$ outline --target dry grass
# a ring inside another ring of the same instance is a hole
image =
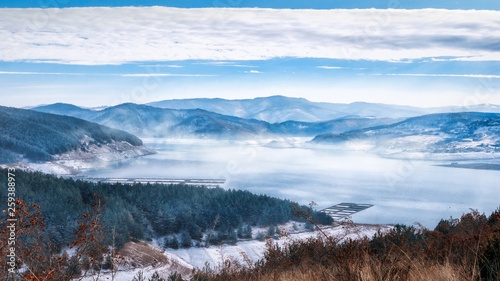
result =
[[[370,239],[350,240],[342,240],[335,237],[326,237],[320,236],[302,241],[294,241],[280,247],[269,241],[264,259],[248,269],[236,263],[228,261],[215,270],[201,271],[194,275],[193,281],[282,281],[296,280],[305,281],[427,281],[500,281],[500,211],[496,210],[489,218],[476,212],[467,213],[459,219],[443,221],[432,231],[413,227],[397,226],[391,231],[386,233],[379,233]]]
[[[137,268],[144,268],[151,266],[156,269],[161,273],[162,271],[169,272],[177,272],[185,276],[190,276],[192,269],[181,264],[172,259],[168,258],[163,250],[152,246],[143,242],[129,242],[117,253],[124,258],[124,268],[134,269]]]
[[[143,242],[128,242],[118,253],[119,255],[125,258],[125,259],[129,265],[135,268],[150,266],[156,267],[158,265],[162,265],[171,263],[163,253],[162,249],[155,248]]]
[[[226,275],[213,276],[207,279],[200,278],[195,280],[227,280],[250,281],[288,281],[290,280],[311,281],[395,281],[465,281],[474,280],[465,272],[459,267],[449,264],[427,264],[421,261],[403,262],[392,264],[384,264],[382,261],[367,257],[363,262],[349,263],[337,268],[326,268],[322,266],[304,265],[289,268],[285,270],[276,270],[263,273],[258,273],[242,274],[242,272],[236,272]]]

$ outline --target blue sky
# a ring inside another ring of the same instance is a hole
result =
[[[0,93],[2,105],[22,107],[59,102],[65,102],[85,106],[113,105],[125,102],[145,103],[164,99],[205,97],[246,98],[274,95],[304,97],[310,100],[345,103],[361,101],[423,106],[464,105],[489,103],[500,104],[500,29],[498,1],[411,1],[144,1],[2,1],[0,12],[0,62]],[[113,7],[118,6],[150,6],[160,4],[171,7]],[[317,10],[334,8],[360,8],[356,10]],[[282,10],[282,8],[307,8],[311,10]],[[400,10],[386,10],[388,4]],[[45,7],[58,7],[64,9],[39,9]],[[184,9],[206,7],[211,9]]]
[[[496,10],[500,9],[500,5],[499,1],[493,0],[442,0],[438,1],[432,0],[367,0],[291,0],[207,0],[143,0],[139,1],[135,0],[95,0],[91,1],[75,0],[4,0],[0,3],[0,7],[11,8],[36,8],[41,7],[45,8],[85,7],[93,7],[108,6],[112,7],[121,6],[163,6],[185,8],[220,7],[233,7],[237,8],[248,7],[253,7],[283,9],[287,8],[292,9],[351,9],[355,8],[362,9],[372,8],[383,9],[391,8],[412,9],[434,8],[447,9],[469,9]]]

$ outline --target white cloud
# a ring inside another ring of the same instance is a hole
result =
[[[386,74],[389,76],[407,76],[426,77],[456,77],[475,78],[500,78],[500,75],[494,75],[474,74],[406,74],[403,73],[399,74]]]
[[[425,10],[281,10],[250,8],[234,9],[228,8],[184,9],[161,7],[117,7],[113,8],[91,7],[86,8],[44,9],[0,9],[0,61],[56,61],[60,63],[89,65],[104,64],[117,64],[142,61],[215,60],[259,60],[280,57],[295,57],[367,60],[401,61],[425,58],[445,58],[474,61],[500,61],[500,11]]]
[[[315,68],[326,69],[341,69],[344,67],[329,66],[318,66]]]
[[[246,65],[240,64],[236,64],[233,62],[224,62],[217,61],[213,62],[207,62],[197,63],[195,64],[212,65],[217,66],[234,67],[241,67],[250,68],[257,67],[259,66]]]
[[[250,73],[257,74],[264,73],[256,70],[250,70],[248,71],[244,71],[244,73]]]
[[[4,74],[11,75],[87,75],[89,74],[79,73],[63,73],[45,72],[23,72],[5,71],[0,71],[0,75]]]
[[[138,65],[141,67],[158,68],[164,67],[173,68],[183,68],[183,66],[177,65],[166,65],[157,64],[153,65]]]
[[[108,73],[65,73],[43,72],[18,72],[4,71],[0,71],[0,75],[4,74],[9,75],[85,75],[106,76],[110,76],[133,77],[165,77],[169,76],[174,77],[198,77],[213,76],[217,75],[194,74],[180,74],[158,73],[140,73],[130,74]]]
[[[251,68],[257,67],[259,66],[246,65],[237,64],[233,65],[227,65],[229,66],[236,67]]]
[[[212,65],[223,66],[232,65],[235,63],[233,62],[227,62],[219,61],[216,61],[212,62],[206,62],[196,63],[197,64],[201,64]]]
[[[116,75],[124,77],[168,77],[166,76],[175,77],[202,77],[217,76],[215,75],[195,74],[175,74],[155,73],[148,73],[146,74],[116,74]]]

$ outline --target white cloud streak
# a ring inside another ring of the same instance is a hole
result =
[[[395,61],[444,57],[457,60],[480,61],[500,61],[500,11],[420,10],[281,10],[252,8],[232,9],[227,8],[185,9],[161,7],[90,7],[86,8],[45,9],[0,9],[0,61],[49,61],[68,64],[97,65],[102,64],[119,64],[142,61],[217,60],[263,60],[278,57],[292,57]]]
[[[138,65],[141,67],[159,68],[163,67],[174,68],[182,68],[185,66],[175,65],[165,65],[158,64],[154,65]]]
[[[174,77],[204,77],[217,76],[215,75],[195,74],[172,74],[152,73],[148,73],[146,74],[118,74],[119,76],[126,77],[169,77],[167,76]]]
[[[326,69],[343,69],[343,67],[329,66],[318,66],[315,68]]]
[[[385,75],[392,76],[407,76],[426,77],[455,77],[474,78],[500,78],[500,75],[494,75],[474,74],[406,74],[402,73],[400,74],[387,74]]]
[[[108,73],[65,73],[43,72],[20,72],[0,71],[0,75],[72,75],[79,76],[83,75],[106,76],[110,76],[133,77],[169,77],[167,76],[174,77],[202,77],[215,76],[217,75],[195,74],[180,74],[158,73],[146,73],[130,74]]]
[[[246,65],[240,64],[236,64],[233,62],[225,62],[216,61],[212,62],[208,62],[196,63],[194,64],[211,65],[215,66],[232,67],[237,67],[252,68],[257,67],[259,66]]]
[[[0,71],[0,75],[6,74],[7,75],[75,75],[79,76],[80,75],[87,75],[89,74],[79,73],[62,73],[44,72],[23,72],[5,71]]]

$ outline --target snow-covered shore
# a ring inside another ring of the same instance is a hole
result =
[[[45,162],[37,163],[29,161],[23,161],[15,165],[21,168],[39,171],[46,173],[61,175],[75,175],[82,171],[80,170],[100,167],[105,165],[110,162],[124,159],[144,156],[156,153],[155,149],[145,146],[135,146],[125,141],[115,142],[114,141],[105,145],[98,145],[94,144],[86,146],[85,149],[80,148],[62,154],[54,155],[54,160]]]

